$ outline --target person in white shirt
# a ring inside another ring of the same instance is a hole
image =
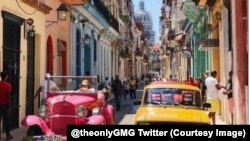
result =
[[[51,76],[49,75],[51,74],[47,73],[44,80],[42,81],[39,88],[36,93],[34,97],[34,100],[40,93],[41,95],[41,105],[45,105],[46,103],[47,95],[47,91],[49,90],[50,92],[50,89],[55,88],[59,89],[58,88],[55,82],[49,78]],[[48,88],[49,85],[49,89]]]
[[[109,91],[110,89],[110,82],[107,76],[105,79],[104,86],[104,88],[108,89]]]
[[[216,112],[218,111],[219,107],[220,107],[219,102],[218,90],[219,90],[224,87],[220,86],[220,85],[216,79],[217,73],[216,71],[212,71],[211,74],[211,76],[207,77],[205,81],[205,84],[207,88],[207,102],[211,104],[211,108],[207,109],[209,110],[209,118],[212,119],[212,123],[215,125],[216,122],[215,121]]]

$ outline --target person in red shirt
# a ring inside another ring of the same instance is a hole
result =
[[[10,140],[14,137],[10,134],[10,114],[11,108],[10,97],[10,93],[12,89],[12,85],[8,82],[7,81],[8,77],[8,73],[6,71],[2,71],[4,72],[1,72],[0,90],[0,121],[3,117],[3,122],[5,123],[6,139],[6,140]]]
[[[194,80],[192,76],[189,76],[189,80],[187,82],[188,86],[189,85],[197,86],[197,84]]]

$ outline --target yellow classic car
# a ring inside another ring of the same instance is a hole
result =
[[[143,125],[166,124],[191,124],[208,125],[210,124],[210,120],[207,114],[206,109],[211,107],[211,105],[207,103],[202,103],[202,99],[201,92],[199,88],[191,85],[174,83],[164,82],[154,82],[144,87],[143,93],[142,100],[134,102],[134,105],[139,105],[139,106],[136,112],[135,119],[135,125]]]

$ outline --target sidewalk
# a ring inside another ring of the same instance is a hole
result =
[[[21,127],[19,128],[18,128],[14,130],[11,131],[11,135],[13,135],[13,139],[9,141],[22,141],[22,137],[25,136],[28,129],[27,127]],[[6,136],[5,133],[1,135],[0,141],[5,141]]]
[[[221,119],[221,116],[216,116],[216,125],[228,125],[226,122]]]

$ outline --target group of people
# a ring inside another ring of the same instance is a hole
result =
[[[233,73],[231,70],[229,73],[229,78],[227,82],[224,86],[219,83],[218,82],[216,79],[217,73],[216,71],[212,71],[210,74],[210,76],[206,77],[205,81],[206,89],[206,96],[207,102],[211,104],[211,108],[209,108],[209,116],[212,120],[212,123],[215,124],[216,124],[216,112],[219,111],[220,103],[219,94],[219,90],[223,90],[223,94],[226,95],[227,95],[229,106],[228,106],[230,114],[231,114],[231,120],[233,125],[233,86],[232,79]]]
[[[136,99],[136,90],[138,86],[138,80],[133,77],[131,77],[131,79],[129,81],[125,80],[122,81],[119,77],[120,76],[116,75],[114,80],[110,80],[112,81],[110,82],[108,77],[106,77],[105,81],[100,83],[98,89],[100,90],[104,88],[108,90],[109,92],[114,94],[115,103],[116,107],[116,111],[120,111],[121,106],[121,100],[123,96],[125,101],[127,99],[127,95],[130,94],[130,98],[132,99]]]
[[[186,84],[189,84],[197,87],[201,90],[203,103],[204,102],[206,102],[211,104],[211,108],[207,109],[209,110],[209,116],[212,121],[213,124],[216,124],[216,112],[219,111],[220,107],[219,91],[222,90],[224,95],[227,95],[228,99],[228,105],[229,111],[231,115],[232,125],[233,123],[233,104],[232,83],[232,76],[233,74],[231,70],[229,73],[229,77],[227,82],[225,85],[225,86],[220,84],[217,80],[216,78],[217,76],[217,71],[211,71],[210,74],[207,70],[204,74],[204,79],[198,78],[200,79],[192,79],[194,78],[190,76]]]
[[[233,99],[233,93],[232,88],[233,90],[233,84],[232,79],[233,73],[231,70],[228,74],[228,80],[226,84],[222,85],[216,80],[217,74],[217,72],[215,71],[211,71],[209,74],[209,71],[206,71],[203,78],[199,78],[195,79],[191,76],[189,76],[188,80],[183,81],[179,81],[175,75],[174,74],[173,78],[171,74],[170,78],[170,81],[192,85],[197,87],[201,90],[202,96],[202,100],[204,104],[206,102],[211,104],[211,108],[207,109],[209,110],[209,116],[212,121],[213,124],[216,124],[216,112],[219,111],[220,107],[219,91],[223,91],[221,92],[225,95],[227,95],[228,101],[228,107],[231,117],[232,125],[233,123],[233,106],[234,108]],[[161,77],[152,76],[154,77],[150,77],[149,82],[156,81],[169,81],[169,80],[159,79]]]
[[[210,74],[207,70],[204,74],[204,78],[202,79],[203,78],[194,79],[191,75],[188,80],[183,82],[186,84],[192,85],[197,87],[201,90],[203,103],[204,102],[206,102],[211,104],[211,108],[207,109],[209,110],[209,116],[212,121],[213,124],[216,124],[216,112],[219,111],[220,107],[219,91],[222,90],[224,95],[227,95],[228,99],[228,106],[231,117],[232,125],[233,123],[233,95],[232,90],[233,86],[232,81],[233,72],[231,70],[228,74],[228,78],[229,77],[227,82],[225,85],[221,85],[217,80],[216,78],[217,76],[217,71],[211,71]]]

